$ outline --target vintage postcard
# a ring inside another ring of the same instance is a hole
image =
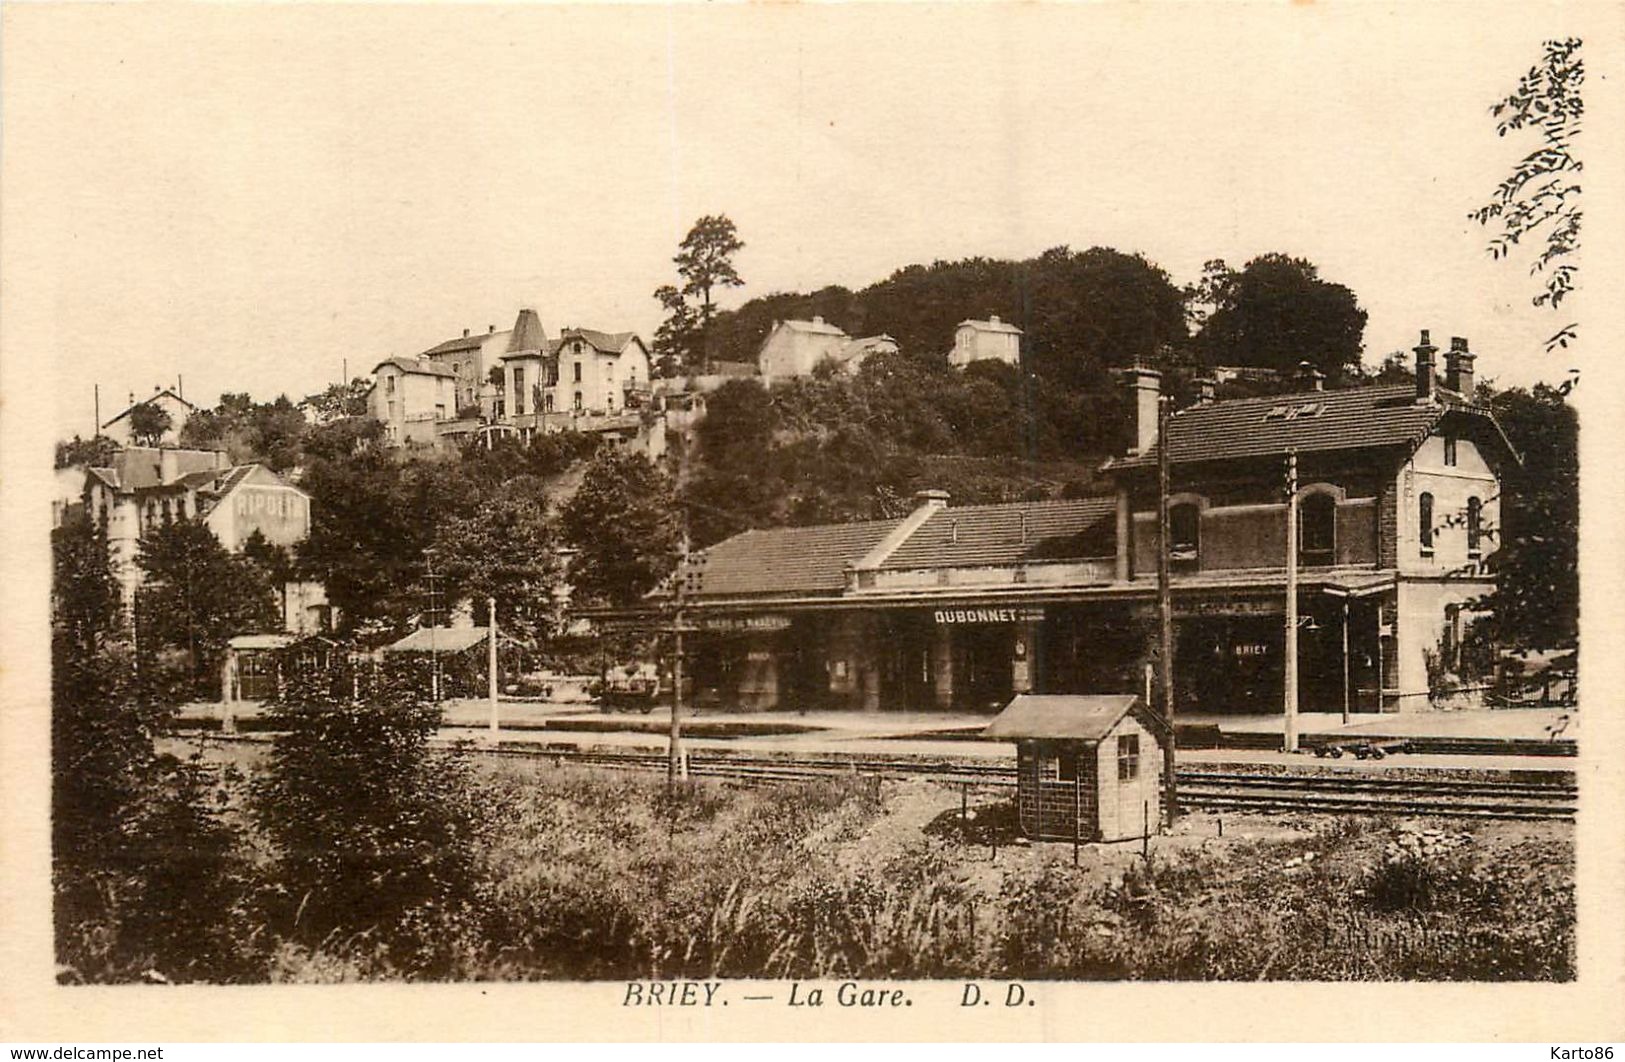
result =
[[[1625,1038],[1617,539],[1623,13],[1617,4],[1096,3],[847,5],[6,5],[0,285],[6,516],[2,1039],[28,1043],[296,1040],[1498,1040],[1577,1050]]]

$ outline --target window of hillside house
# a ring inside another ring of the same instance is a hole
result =
[[[573,363],[573,382],[579,383],[583,380],[582,371],[582,363],[578,361]]]
[[[1181,503],[1169,507],[1169,560],[1176,562],[1196,562],[1199,554],[1200,522],[1200,509],[1195,503]]]
[[[435,420],[442,420],[446,419],[446,406],[442,403],[437,403],[435,406]]]
[[[544,411],[549,413],[554,412],[555,406],[555,400],[554,395],[550,392],[543,394],[543,407]]]
[[[1079,750],[1073,747],[1063,749],[1058,752],[1056,760],[1057,778],[1062,781],[1076,781],[1078,777],[1079,757]]]
[[[1303,499],[1300,504],[1299,532],[1300,536],[1300,561],[1304,566],[1331,565],[1335,559],[1336,502],[1334,498],[1325,494],[1313,494]]]
[[[513,370],[513,381],[514,411],[515,415],[523,415],[525,411],[525,398],[526,392],[524,386],[524,370],[516,366]]]
[[[1452,467],[1457,466],[1457,438],[1453,435],[1445,435],[1443,441],[1444,465]]]
[[[573,397],[573,409],[578,412],[583,409],[583,397],[581,391],[575,391]]]
[[[1433,510],[1434,504],[1434,499],[1431,493],[1423,492],[1418,499],[1419,539],[1421,547],[1424,553],[1431,553],[1434,545]]]
[[[394,375],[385,376],[386,388],[386,394],[394,394],[396,387],[396,379]]]
[[[1482,502],[1478,497],[1469,497],[1467,505],[1467,547],[1470,556],[1475,557],[1479,556],[1481,551],[1481,536]]]
[[[615,403],[614,398],[614,393],[612,390],[606,392],[605,397],[607,409],[613,412]]]
[[[1137,734],[1118,735],[1117,745],[1118,781],[1128,781],[1139,777],[1139,743]]]

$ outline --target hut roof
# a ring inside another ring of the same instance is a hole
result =
[[[1132,695],[1040,695],[1022,694],[1015,697],[984,731],[984,737],[1020,740],[1068,740],[1097,742],[1105,737],[1125,716],[1140,706],[1145,716],[1139,697]]]

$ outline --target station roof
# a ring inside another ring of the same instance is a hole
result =
[[[1391,447],[1414,449],[1451,413],[1482,417],[1499,437],[1501,431],[1488,410],[1442,391],[1435,402],[1417,402],[1413,385],[1405,384],[1227,400],[1187,407],[1168,417],[1169,460],[1176,464],[1233,460],[1282,454],[1295,449],[1298,453]],[[1156,446],[1145,453],[1108,462],[1108,468],[1131,468],[1155,465],[1157,458]]]
[[[1123,717],[1143,705],[1136,695],[1044,695],[1022,694],[1015,697],[983,731],[983,737],[1013,740],[1049,740],[1097,742],[1107,736]]]
[[[709,548],[701,561],[692,563],[691,572],[698,577],[698,594],[710,596],[721,596],[839,591],[845,586],[847,567],[862,558],[902,522],[898,519],[855,523],[746,531]]]
[[[1089,555],[1085,538],[1090,531],[1115,516],[1115,500],[1111,496],[1084,499],[946,507],[935,513],[887,557],[881,568],[894,569],[1008,565],[1028,560],[1081,558]]]

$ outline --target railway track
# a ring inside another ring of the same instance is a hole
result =
[[[1177,774],[1181,805],[1200,809],[1357,814],[1394,814],[1473,818],[1572,821],[1577,804],[1577,789],[1572,783],[1474,781],[1439,779],[1409,779],[1340,773],[1294,774],[1252,774],[1184,769]],[[744,785],[795,784],[838,776],[893,778],[924,777],[948,784],[1000,789],[1016,787],[1015,768],[1011,765],[906,759],[793,758],[691,754],[686,761],[689,777],[718,779]],[[663,753],[599,751],[555,747],[542,749],[509,747],[492,750],[502,756],[551,758],[558,763],[636,771],[665,770],[668,761]]]

